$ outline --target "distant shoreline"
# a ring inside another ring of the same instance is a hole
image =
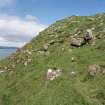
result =
[[[8,47],[0,46],[0,49],[17,49],[17,47]]]

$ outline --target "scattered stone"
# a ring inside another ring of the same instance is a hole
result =
[[[101,26],[105,24],[103,23],[102,21],[100,24]]]
[[[53,68],[55,69],[48,69],[47,74],[47,80],[51,80],[51,81],[55,79],[60,76],[61,76],[61,70],[59,69]]]
[[[7,70],[8,70],[8,67],[5,66],[4,69]]]
[[[95,29],[95,27],[92,27],[91,30],[94,31]]]
[[[72,76],[76,75],[76,72],[73,71],[69,74],[72,75],[74,75]]]
[[[104,71],[103,69],[102,74],[105,75],[105,70]]]
[[[73,57],[71,59],[73,63],[75,60],[75,58]]]
[[[6,71],[4,70],[0,70],[0,74],[4,73]]]
[[[66,49],[64,48],[60,49],[63,51]]]

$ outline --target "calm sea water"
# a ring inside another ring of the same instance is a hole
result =
[[[11,55],[12,53],[16,52],[16,49],[0,49],[0,60],[1,60]]]

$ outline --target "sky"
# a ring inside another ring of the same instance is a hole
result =
[[[101,13],[105,12],[105,0],[0,0],[0,46],[14,46],[21,47],[26,43],[30,41],[33,37],[37,36],[39,32],[43,30],[51,24],[57,20],[61,19],[68,16],[75,15],[92,15],[97,13]]]

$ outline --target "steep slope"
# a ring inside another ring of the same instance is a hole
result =
[[[0,72],[0,105],[105,105],[105,75],[104,71],[105,67],[105,14],[99,14],[94,16],[76,16],[68,17],[55,23],[42,32],[35,38],[29,43],[21,49],[18,49],[16,53],[4,60],[0,62],[1,71]],[[85,34],[87,29],[91,29],[94,35],[95,39],[95,44],[93,45],[89,43],[85,43],[84,45],[76,46],[71,46],[71,36],[75,36],[80,38],[84,38],[84,34]],[[62,74],[58,77],[52,81],[47,79],[46,75],[49,68],[57,68],[61,69]],[[90,66],[93,65],[93,67]]]

